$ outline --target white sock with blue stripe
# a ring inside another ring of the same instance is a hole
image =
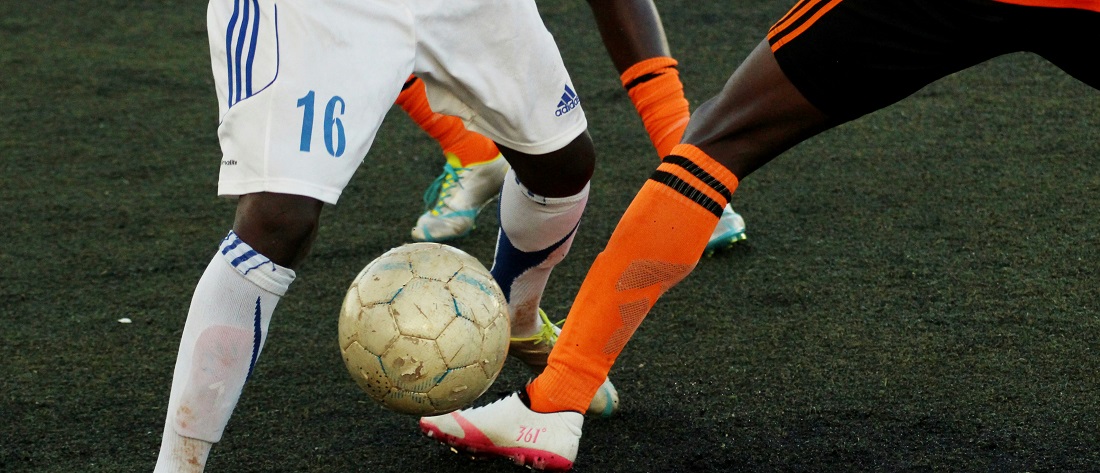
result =
[[[201,471],[212,443],[219,441],[263,346],[273,311],[295,276],[292,270],[278,266],[240,240],[234,232],[230,232],[200,279],[193,296],[178,353],[159,459],[156,471]]]
[[[500,198],[500,227],[494,261],[491,272],[504,291],[512,317],[512,337],[524,337],[536,334],[542,323],[537,311],[552,268],[564,259],[570,248],[579,225],[589,194],[589,185],[576,195],[562,198],[547,198],[532,193],[519,182],[514,171],[510,170],[505,179]]]

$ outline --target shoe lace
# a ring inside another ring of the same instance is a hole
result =
[[[425,211],[430,210],[433,215],[440,215],[440,209],[446,206],[445,200],[449,197],[455,188],[460,185],[458,182],[462,173],[467,172],[469,168],[452,166],[450,162],[444,164],[443,172],[429,185],[423,196],[423,201],[425,205]]]
[[[551,321],[546,313],[543,309],[539,308],[538,312],[543,323],[538,331],[533,335],[526,337],[515,337],[510,339],[513,341],[532,341],[537,344],[544,343],[553,343],[558,337],[557,332],[553,329],[556,327],[560,328],[564,324],[564,319],[555,322]]]

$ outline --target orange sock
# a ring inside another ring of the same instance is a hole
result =
[[[622,73],[621,78],[623,84],[643,121],[646,130],[660,157],[667,156],[675,145],[679,143],[686,128],[690,114],[689,104],[684,96],[682,83],[676,68],[677,61],[670,57],[658,57],[644,60],[632,66]]]
[[[584,413],[617,357],[658,298],[690,273],[702,255],[711,233],[738,183],[736,176],[695,146],[680,144],[673,149],[638,193],[619,222],[606,247],[592,265],[573,304],[560,337],[550,355],[547,369],[527,387],[533,410],[541,412],[575,411]]]
[[[423,81],[411,75],[395,103],[403,108],[414,121],[440,144],[445,155],[455,155],[463,167],[492,160],[501,154],[493,141],[479,134],[468,130],[459,118],[434,112],[429,106]]]

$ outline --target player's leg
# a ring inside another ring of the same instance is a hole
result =
[[[550,351],[556,343],[560,330],[539,307],[542,295],[553,268],[565,258],[574,240],[587,199],[590,179],[594,168],[594,151],[589,135],[584,132],[560,150],[535,155],[502,146],[503,153],[514,166],[502,189],[500,199],[500,226],[492,273],[505,291],[513,317],[512,334],[509,355],[521,361],[537,374],[545,368]],[[591,416],[608,417],[617,411],[619,403],[618,392],[606,376],[584,412]]]
[[[864,101],[864,91],[842,89],[850,74],[802,54],[788,55],[783,64],[773,52],[784,38],[772,35],[769,42],[761,43],[737,69],[720,94],[696,111],[680,145],[675,147],[640,190],[586,276],[545,371],[522,392],[496,404],[421,420],[421,428],[452,443],[463,444],[462,437],[475,432],[487,438],[518,430],[516,418],[523,428],[544,432],[526,448],[539,451],[555,465],[570,466],[579,436],[578,417],[618,356],[659,297],[689,274],[705,249],[706,239],[699,236],[711,230],[741,179],[806,138],[905,95],[921,84],[882,81],[885,93]],[[854,46],[843,42],[876,40],[849,32],[867,33],[869,24],[847,22],[852,18],[868,18],[856,13],[837,23],[830,13],[812,18],[838,34],[815,35],[814,41],[831,52]],[[807,85],[817,85],[816,91],[839,91],[836,101],[847,105],[826,111],[802,92]],[[787,73],[788,67],[807,66],[799,77],[823,81],[796,85]],[[955,66],[954,62],[934,70],[927,77],[936,76]],[[877,59],[878,53],[856,52]],[[860,3],[874,7],[878,0]],[[910,57],[899,57],[899,61],[908,64]],[[894,61],[893,53],[880,56]],[[903,49],[914,45],[902,42]]]
[[[541,323],[536,310],[550,270],[567,252],[587,200],[588,182],[595,166],[591,142],[586,133],[587,121],[551,35],[543,25],[533,1],[497,2],[491,5],[475,0],[446,1],[448,28],[424,28],[419,32],[420,46],[415,74],[425,82],[432,107],[436,112],[461,117],[470,129],[494,140],[513,167],[503,185],[501,200],[502,226],[494,272],[509,298],[513,316],[512,333],[523,336],[535,332]],[[436,2],[425,2],[415,14],[434,19]]]
[[[539,372],[556,338],[556,330],[540,313],[539,304],[552,270],[569,252],[587,201],[595,159],[584,113],[553,38],[544,27],[532,0],[492,3],[464,0],[447,3],[450,17],[462,19],[462,25],[422,34],[417,74],[425,82],[433,108],[438,112],[462,117],[469,128],[495,140],[512,167],[500,191],[500,228],[492,272],[508,298],[512,321],[513,344],[510,353]],[[614,409],[614,398],[608,395],[606,406],[596,408],[601,413]]]
[[[294,270],[304,258],[315,235],[322,202],[313,198],[284,194],[256,193],[240,196],[233,228],[223,240],[196,286],[177,356],[170,407],[163,435],[158,470],[174,471],[171,465],[182,460],[192,467],[203,465],[212,443],[218,440],[266,340],[267,330],[273,311],[295,277]],[[203,388],[218,384],[218,392]]]
[[[982,12],[945,3],[937,5],[869,0],[844,0],[826,11],[797,7],[771,29],[767,40],[758,45],[732,75],[720,93],[697,109],[682,141],[638,193],[582,284],[559,344],[550,357],[548,369],[528,387],[533,409],[544,412],[575,410],[593,393],[628,339],[661,294],[689,274],[706,244],[692,235],[701,229],[710,230],[716,221],[716,209],[729,199],[739,181],[789,148],[822,131],[896,102],[939,78],[1007,51],[985,38]],[[638,274],[660,274],[644,281]],[[926,43],[928,38],[942,38],[942,42]]]
[[[537,313],[541,297],[552,270],[568,253],[579,225],[580,219],[587,202],[588,184],[594,168],[594,150],[589,135],[585,131],[560,149],[535,155],[502,146],[502,151],[512,166],[501,192],[500,213],[501,224],[492,270],[494,277],[504,289],[513,313],[512,333],[514,337],[522,338],[537,334],[544,325]]]
[[[826,127],[830,120],[799,93],[778,67],[766,42],[760,45],[736,71],[720,94],[697,110],[681,144],[666,158],[638,193],[617,226],[606,247],[593,264],[575,300],[557,349],[551,353],[548,369],[528,387],[532,408],[540,412],[572,411],[594,393],[593,378],[604,378],[611,365],[658,298],[690,273],[705,249],[706,239],[698,235],[708,235],[742,177],[791,146]]]
[[[677,61],[672,58],[664,31],[656,8],[651,0],[588,0],[604,44],[636,109],[659,156],[666,156],[673,146],[678,143],[689,118],[690,111],[676,67]]]
[[[396,103],[426,132],[440,144],[445,160],[443,173],[431,184],[424,195],[425,210],[410,233],[415,241],[445,241],[466,236],[474,227],[476,218],[482,209],[497,196],[508,168],[507,162],[501,157],[500,152],[492,140],[468,130],[459,118],[435,113],[429,106],[423,81],[411,75],[398,98]]]
[[[620,76],[623,85],[643,122],[645,128],[660,158],[666,156],[674,146],[679,143],[689,119],[689,107],[677,69],[677,61],[672,57],[658,12],[652,0],[589,0],[603,42]],[[708,242],[707,253],[727,248],[746,238],[744,219],[727,204]]]
[[[615,67],[620,74],[639,63],[647,59],[671,56],[670,50],[656,6],[652,0],[588,0],[603,42]]]
[[[381,34],[379,38],[343,37],[345,45],[385,43],[394,57],[350,59],[349,49],[306,41],[318,27],[328,28],[334,18],[347,18],[363,12],[336,1],[323,8],[296,9],[294,4],[261,4],[218,0],[210,4],[208,23],[215,80],[221,111],[219,134],[223,155],[218,194],[239,197],[233,228],[222,241],[196,286],[178,350],[156,472],[203,471],[212,444],[219,441],[263,348],[274,309],[295,278],[294,269],[307,254],[317,228],[322,202],[334,203],[364,155],[411,65],[412,44],[401,39],[402,29],[393,25],[363,29]],[[386,66],[393,74],[374,73],[367,87],[389,101],[370,103],[361,93],[363,83],[355,79],[369,74],[359,69],[363,62]],[[400,12],[373,12],[371,18],[399,17]],[[328,122],[318,125],[312,120],[328,115]],[[408,59],[400,60],[400,51],[408,52]]]

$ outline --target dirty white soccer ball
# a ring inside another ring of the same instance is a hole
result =
[[[339,342],[345,365],[355,381],[373,399],[393,411],[421,416],[441,414],[466,407],[487,390],[500,373],[507,354],[510,332],[508,309],[503,293],[487,269],[474,257],[453,247],[436,243],[414,243],[392,249],[368,264],[353,281],[344,300],[339,320]]]

